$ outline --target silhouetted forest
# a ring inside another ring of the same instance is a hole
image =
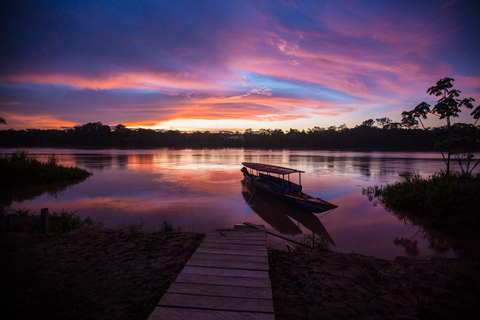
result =
[[[386,118],[376,120],[370,119],[353,128],[348,128],[344,125],[337,127],[333,126],[326,128],[316,127],[302,131],[291,129],[285,132],[279,129],[262,129],[255,131],[248,128],[244,133],[227,131],[215,132],[182,132],[174,130],[167,131],[144,129],[130,129],[120,124],[113,128],[99,122],[89,123],[66,130],[41,130],[37,129],[17,130],[0,130],[0,147],[59,147],[140,148],[149,147],[172,148],[264,148],[268,149],[281,148],[368,150],[410,150],[414,151],[429,150],[435,150],[435,141],[442,141],[447,136],[446,128],[435,128],[427,130],[412,128],[403,128],[397,123],[393,123]]]

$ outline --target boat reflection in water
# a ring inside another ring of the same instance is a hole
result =
[[[331,244],[335,244],[333,240],[317,216],[310,212],[284,202],[255,187],[243,180],[242,181],[242,194],[245,200],[252,210],[256,213],[267,223],[280,233],[287,236],[294,236],[302,234],[302,230],[300,228],[300,224],[317,236],[320,236]]]

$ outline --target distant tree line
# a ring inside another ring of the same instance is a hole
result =
[[[257,130],[247,129],[244,133],[227,131],[213,132],[206,131],[184,132],[173,130],[130,129],[121,124],[112,128],[99,122],[89,123],[65,130],[41,130],[37,129],[17,130],[0,130],[0,147],[46,147],[145,148],[153,147],[160,148],[265,148],[269,149],[282,148],[369,150],[436,150],[432,137],[437,141],[444,139],[447,134],[445,127],[431,128],[424,130],[419,130],[414,122],[409,126],[394,122],[387,118],[374,119],[369,119],[354,128],[349,128],[345,125],[327,127],[316,127],[305,130],[292,129],[285,131],[278,129],[263,129]]]

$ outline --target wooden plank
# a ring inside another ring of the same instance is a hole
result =
[[[202,248],[200,247],[195,251],[199,253],[221,254],[227,255],[248,256],[259,256],[268,257],[268,254],[266,250],[265,251],[253,250],[232,250],[228,249],[210,248]]]
[[[242,235],[247,235],[245,234],[252,235],[262,235],[264,234],[266,230],[264,228],[263,230],[251,228],[250,229],[238,230],[229,230],[231,231],[225,230],[221,230],[213,231],[206,234],[217,235],[235,235],[233,234]]]
[[[233,229],[235,230],[240,229],[245,229],[249,230],[251,228],[249,227],[243,223],[241,224],[235,224]],[[265,229],[265,225],[254,225],[259,229]]]
[[[267,243],[266,239],[259,240],[243,239],[229,239],[221,238],[217,239],[211,238],[205,238],[202,243],[209,243],[230,244],[241,244],[256,245],[260,245],[265,246]]]
[[[266,233],[264,229],[259,230],[238,228],[233,230],[221,230],[208,233],[200,246],[192,256],[185,267],[160,301],[158,306],[150,316],[148,320],[165,319],[241,319],[274,320],[272,294],[269,276],[268,254],[266,248]]]
[[[251,228],[250,230],[254,230],[258,231],[263,230],[265,231],[266,229],[262,226],[256,225],[249,222],[245,222],[242,224]]]
[[[272,299],[272,292],[270,288],[255,288],[236,286],[232,286],[212,285],[202,284],[180,283],[175,282],[168,288],[168,293],[187,294],[194,295],[192,294],[201,295],[211,296],[228,297],[245,298],[256,299]]]
[[[284,236],[284,235],[274,231],[266,231],[266,233],[291,242],[305,247],[310,247],[303,243],[299,242],[294,239],[290,238],[292,237]],[[244,224],[252,227],[253,229],[255,225],[251,224],[252,223],[245,222]]]
[[[217,268],[205,267],[185,266],[181,273],[192,274],[208,275],[223,276],[244,277],[249,278],[269,278],[269,275],[267,271],[248,270],[236,269],[225,269]]]
[[[274,320],[275,318],[273,314],[267,313],[256,313],[248,312],[228,311],[210,310],[194,309],[189,309],[170,307],[156,307],[148,319],[149,320],[193,320],[191,319],[200,320],[222,320],[226,319],[237,320]]]
[[[236,247],[237,246],[245,246],[258,247],[266,249],[266,240],[262,243],[249,242],[248,240],[240,240],[236,241],[228,240],[221,240],[217,241],[203,241],[201,245],[220,245]]]
[[[222,268],[231,269],[254,270],[268,271],[269,267],[268,263],[243,262],[220,261],[216,261],[201,259],[191,259],[187,262],[186,266],[209,267]]]
[[[225,238],[221,237],[223,238],[204,238],[203,242],[210,243],[218,243],[239,244],[244,244],[246,243],[256,245],[264,245],[268,244],[266,238],[261,239],[243,238]]]
[[[262,248],[266,249],[267,243],[266,241],[260,242],[259,242],[243,241],[245,240],[239,241],[224,240],[218,241],[205,241],[205,240],[201,243],[204,245],[209,245],[213,244],[218,245],[231,245],[235,246],[238,245],[262,247]]]
[[[247,230],[236,230],[228,231],[224,230],[218,231],[209,232],[208,235],[218,235],[222,236],[229,235],[250,235],[248,236],[255,235],[260,235],[264,236],[266,230],[258,230],[251,228],[253,229]]]
[[[258,230],[253,229],[249,230],[242,230],[236,231],[238,230],[232,231],[223,231],[225,230],[219,231],[210,232],[206,235],[208,236],[235,236],[240,237],[238,236],[257,237],[264,237],[266,236],[265,232],[267,231],[265,230]]]
[[[239,311],[262,312],[273,313],[273,304],[272,300],[262,299],[235,298],[229,297],[201,296],[195,295],[167,293],[162,298],[158,306],[173,307],[180,307],[202,309],[233,311]]]
[[[245,236],[235,235],[219,236],[215,236],[207,235],[205,238],[205,239],[210,240],[221,240],[219,239],[228,240],[237,240],[242,241],[240,240],[259,241],[265,241],[266,239],[266,234],[262,236],[247,235]]]
[[[232,244],[212,243],[208,243],[202,242],[199,248],[217,248],[221,249],[238,250],[254,250],[265,251],[267,250],[265,246],[259,245],[252,245]]]
[[[239,236],[258,237],[263,237],[267,236],[265,234],[266,230],[256,230],[252,229],[251,231],[247,230],[248,231],[216,231],[207,233],[207,236]]]
[[[230,232],[232,233],[237,232],[241,233],[242,232],[246,233],[251,232],[258,232],[265,231],[265,229],[261,227],[257,226],[255,227],[257,228],[250,228],[232,229],[218,229],[211,232],[220,232],[224,233],[226,232]]]
[[[240,256],[229,254],[230,255],[219,254],[215,254],[201,253],[195,252],[190,259],[199,260],[221,261],[238,262],[247,262],[260,263],[264,263],[268,264],[268,257],[260,256],[250,256],[240,255]]]
[[[216,285],[235,286],[239,286],[255,288],[271,288],[271,283],[269,278],[250,278],[230,276],[222,276],[222,277],[211,275],[191,274],[185,273],[181,273],[176,278],[175,282],[182,283],[188,283],[207,284]]]

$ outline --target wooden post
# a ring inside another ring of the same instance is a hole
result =
[[[315,242],[315,228],[313,228],[312,231],[313,235],[312,240],[312,248],[314,248]]]
[[[6,230],[8,233],[11,229],[11,216],[12,215],[8,214],[6,216]]]
[[[44,234],[48,234],[48,208],[44,208],[42,209],[41,210],[41,217],[40,215],[41,223],[41,232]]]

